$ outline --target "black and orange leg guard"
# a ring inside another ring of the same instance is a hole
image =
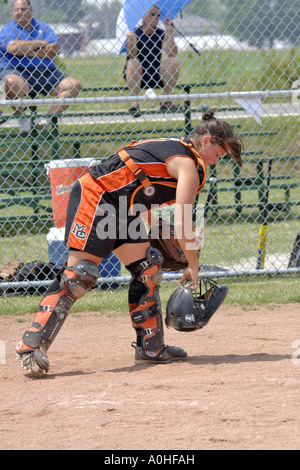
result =
[[[85,295],[88,290],[97,282],[98,276],[98,268],[94,263],[87,261],[80,261],[76,265],[66,268],[49,287],[39,306],[33,322],[29,330],[25,331],[22,339],[18,344],[16,348],[17,357],[21,360],[21,366],[39,376],[49,371],[49,362],[47,352],[66,319],[74,302]]]
[[[126,267],[132,276],[129,288],[129,293],[128,297],[130,314],[133,327],[136,331],[137,335],[137,346],[142,348],[149,357],[155,357],[160,354],[164,346],[164,335],[160,296],[159,295],[159,289],[163,275],[161,266],[163,259],[160,251],[151,247],[147,251],[146,258],[135,262]]]

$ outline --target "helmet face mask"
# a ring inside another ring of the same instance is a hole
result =
[[[210,319],[226,298],[228,291],[228,287],[223,285],[219,286],[216,282],[209,278],[205,277],[200,279],[197,290],[192,288],[191,283],[187,283],[177,288],[170,297],[166,309],[166,317],[165,322],[168,327],[172,327],[179,331],[194,331],[203,327],[207,324]]]

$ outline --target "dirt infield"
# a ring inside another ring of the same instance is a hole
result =
[[[32,321],[32,314],[21,318],[26,322],[18,322],[15,317],[0,317],[0,339],[2,347],[2,360],[0,364],[0,449],[50,449],[155,450],[240,449],[300,449],[300,409],[299,405],[300,375],[300,304],[291,304],[283,307],[246,309],[223,305],[204,329],[187,334],[165,329],[166,344],[174,344],[185,348],[189,354],[188,362],[168,365],[138,366],[133,365],[134,350],[130,346],[134,333],[128,317],[99,316],[92,313],[70,316],[49,352],[51,367],[49,374],[41,379],[33,378],[22,370],[14,357],[14,346]]]

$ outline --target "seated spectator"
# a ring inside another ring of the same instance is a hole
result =
[[[60,51],[58,39],[54,32],[46,23],[38,21],[32,16],[32,7],[29,0],[15,0],[13,8],[14,19],[4,27],[0,34],[0,78],[5,82],[5,91],[7,99],[23,99],[27,95],[38,94],[49,95],[59,98],[69,98],[76,97],[81,90],[81,86],[77,79],[66,76],[58,70],[55,61],[55,57]],[[25,117],[25,111],[23,106],[16,106],[15,112],[19,119],[19,127],[20,133],[28,133],[31,129],[31,120]],[[52,105],[48,114],[59,113],[67,109],[68,104]],[[41,129],[49,124],[47,119],[40,119],[35,122],[36,128]]]
[[[127,40],[127,57],[124,72],[124,76],[132,96],[138,96],[141,89],[150,88],[162,88],[165,95],[171,94],[177,82],[179,76],[180,62],[177,56],[178,51],[174,38],[174,26],[172,22],[169,18],[165,18],[166,27],[164,31],[158,27],[160,12],[157,6],[154,5],[144,16],[142,25],[133,31],[128,33]],[[176,110],[179,108],[168,101],[161,104],[161,111],[171,111]],[[135,101],[132,105],[129,110],[134,116],[139,116],[139,102]],[[161,63],[162,51],[166,54],[167,58]]]

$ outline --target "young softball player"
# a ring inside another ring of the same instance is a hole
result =
[[[149,139],[133,143],[121,149],[105,161],[91,167],[88,173],[76,182],[70,195],[67,214],[65,242],[70,249],[67,265],[53,282],[41,301],[31,327],[24,334],[16,349],[17,356],[24,368],[39,376],[49,371],[48,350],[69,313],[74,302],[85,295],[96,283],[99,276],[98,265],[113,251],[132,275],[128,295],[130,317],[137,336],[135,347],[135,363],[167,363],[185,359],[188,355],[182,348],[164,345],[163,318],[161,308],[159,289],[162,279],[162,255],[158,249],[151,247],[145,227],[140,215],[162,204],[175,204],[174,222],[176,234],[180,234],[179,242],[189,265],[182,272],[181,283],[188,279],[197,287],[199,268],[192,219],[193,203],[196,195],[204,186],[207,166],[218,163],[219,159],[228,154],[241,166],[242,143],[232,127],[226,122],[215,117],[213,111],[206,111],[188,139]]]

